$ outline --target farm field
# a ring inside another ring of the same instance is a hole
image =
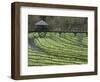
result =
[[[79,34],[78,32],[76,36],[72,33],[62,33],[60,36],[59,33],[53,32],[47,32],[45,37],[41,38],[41,36],[40,38],[37,32],[32,32],[34,33],[28,33],[28,66],[40,66],[57,65],[63,65],[80,64],[87,64],[88,62],[88,54],[87,56],[88,52],[88,45],[87,47],[88,38],[84,32],[83,35],[81,46],[80,44],[79,35]]]

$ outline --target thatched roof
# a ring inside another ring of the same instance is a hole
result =
[[[36,21],[35,25],[49,25],[43,20],[41,20],[37,22]]]

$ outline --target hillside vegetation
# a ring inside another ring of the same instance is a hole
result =
[[[46,36],[43,38],[41,38],[39,37],[37,32],[33,32],[28,34],[28,38],[30,38],[30,39],[29,43],[30,42],[28,46],[28,66],[40,66],[55,65],[62,65],[77,64],[86,64],[88,60],[87,59],[87,46],[88,48],[87,43],[88,38],[85,33],[83,33],[82,46],[82,47],[80,46],[79,37],[79,32],[75,37],[73,33],[62,33],[59,37],[59,33],[53,32],[47,32]]]

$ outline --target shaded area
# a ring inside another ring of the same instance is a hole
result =
[[[66,17],[62,16],[41,16],[35,15],[37,16],[33,15],[29,15],[28,18],[28,32],[41,32],[39,31],[44,32],[46,31],[51,32],[66,32],[73,33],[71,32],[75,33],[79,33],[82,32],[87,33],[87,29],[88,31],[87,26],[88,18],[86,17],[70,17],[64,16]]]

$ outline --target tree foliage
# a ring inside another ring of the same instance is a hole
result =
[[[59,31],[72,30],[79,29],[87,31],[87,18],[85,17],[71,17],[57,16],[41,16],[29,15],[28,18],[28,25],[29,31],[34,31],[35,26],[36,28],[35,23],[43,19],[44,20],[45,18],[45,22],[49,23],[48,24],[48,28],[52,31]]]

